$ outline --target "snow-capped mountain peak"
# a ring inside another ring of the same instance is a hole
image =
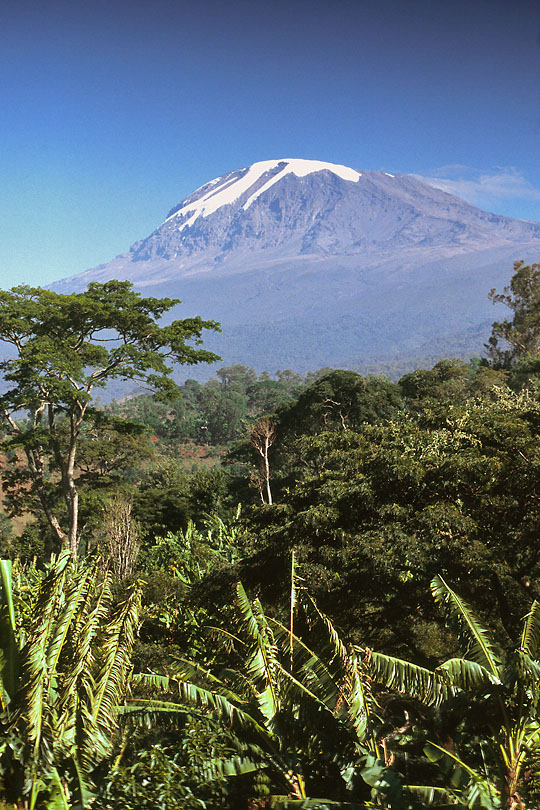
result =
[[[302,178],[314,172],[329,171],[346,181],[357,182],[362,176],[360,172],[345,166],[326,162],[303,159],[281,159],[277,160],[261,161],[250,166],[226,174],[211,181],[198,189],[183,202],[180,207],[173,209],[166,221],[176,218],[182,219],[177,230],[181,231],[192,226],[199,217],[205,218],[214,213],[221,207],[235,203],[244,195],[248,195],[241,207],[246,211],[258,197],[290,173]]]
[[[495,314],[486,293],[507,284],[515,258],[536,261],[540,250],[540,223],[523,222],[486,212],[413,177],[302,159],[261,161],[209,181],[178,203],[155,231],[109,263],[54,285],[61,292],[84,289],[89,282],[127,278],[145,295],[178,298],[184,302],[176,317],[200,315],[221,322],[223,334],[205,336],[205,347],[222,355],[224,364],[241,363],[261,369],[290,368],[305,371],[323,366],[379,368],[382,359],[395,374],[453,355],[468,358],[480,354]]]

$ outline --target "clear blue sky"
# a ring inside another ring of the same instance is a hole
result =
[[[0,174],[2,182],[0,209],[0,288],[23,282],[44,284],[105,262],[151,232],[164,218],[168,210],[199,185],[227,171],[265,158],[302,157],[341,163],[356,168],[412,173],[425,177],[489,210],[540,221],[540,3],[536,0],[327,0],[230,0],[199,2],[159,0],[4,0],[0,5]]]

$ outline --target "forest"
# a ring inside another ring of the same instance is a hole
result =
[[[540,264],[516,263],[509,287],[489,297],[507,308],[508,318],[494,323],[482,356],[465,361],[450,358],[395,379],[326,367],[303,376],[291,370],[259,373],[243,365],[221,366],[208,382],[171,382],[172,365],[220,361],[204,348],[204,332],[220,325],[197,318],[159,325],[176,300],[143,298],[126,282],[92,283],[84,294],[64,295],[26,286],[0,292],[0,338],[10,351],[1,363],[0,660],[0,810],[256,810],[284,808],[419,810],[433,806],[517,810],[540,807]],[[104,404],[99,396],[112,380],[137,384],[141,391]]]

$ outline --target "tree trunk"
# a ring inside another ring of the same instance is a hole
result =
[[[261,499],[265,502],[262,494],[263,486],[266,491],[267,503],[272,504],[273,502],[270,481],[269,449],[274,443],[276,436],[275,428],[271,421],[266,417],[262,417],[256,424],[251,431],[250,442],[261,458],[260,465],[260,472],[257,477],[261,483],[260,491]]]

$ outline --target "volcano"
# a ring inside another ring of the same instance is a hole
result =
[[[498,313],[486,296],[491,288],[508,284],[514,260],[536,261],[540,253],[540,225],[485,212],[459,198],[406,175],[352,169],[345,166],[304,159],[284,159],[259,162],[209,181],[172,208],[156,230],[108,263],[52,285],[59,292],[81,291],[90,281],[130,280],[144,295],[178,297],[183,301],[172,313],[172,317],[200,316],[222,322],[222,334],[205,337],[205,347],[220,354],[226,364],[243,363],[262,371],[289,368],[303,372],[326,366],[351,368],[362,371],[386,371],[394,375],[447,356],[468,358],[480,354]]]

